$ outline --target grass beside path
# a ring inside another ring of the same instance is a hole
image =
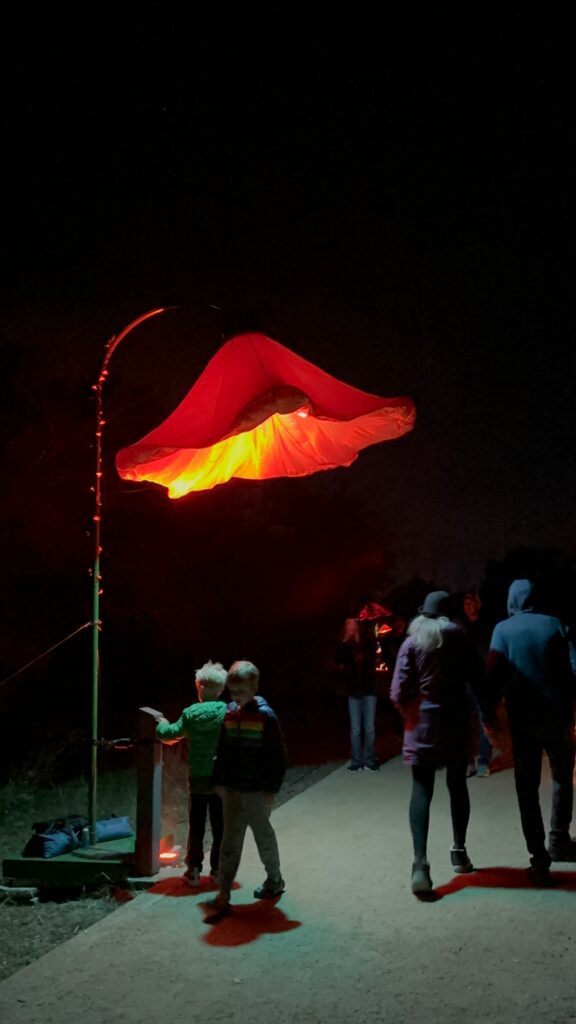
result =
[[[37,897],[25,904],[6,898],[0,905],[0,982],[7,977],[92,925],[116,909],[130,895],[109,887],[104,887],[93,893],[50,895]],[[20,852],[31,832],[31,824],[35,821],[75,813],[83,813],[87,799],[87,782],[83,779],[49,787],[42,787],[27,780],[10,783],[0,791],[0,858]],[[174,832],[175,840],[185,847],[187,828],[186,765],[172,753],[172,760],[164,774],[164,830]],[[106,773],[99,781],[99,813],[103,818],[111,814],[127,814],[134,824],[136,803],[135,774],[132,770]],[[325,764],[293,766],[289,768],[282,788],[277,798],[276,806],[283,804],[319,781],[340,765],[342,760]]]

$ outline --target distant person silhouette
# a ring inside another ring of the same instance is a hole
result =
[[[473,589],[464,594],[462,603],[463,611],[463,624],[469,638],[479,652],[484,663],[486,663],[490,637],[487,633],[485,623],[482,616],[482,602],[478,593]],[[470,690],[470,701],[477,724],[475,732],[475,742],[471,752],[471,757],[467,771],[468,776],[475,776],[481,780],[490,777],[490,768],[492,756],[492,747],[485,730],[482,712],[474,695]]]
[[[378,688],[376,673],[377,657],[377,641],[374,628],[386,611],[374,602],[367,602],[355,616],[351,616],[345,621],[341,644],[341,660],[350,721],[351,760],[347,770],[353,773],[363,771],[378,772],[375,747],[375,722]]]

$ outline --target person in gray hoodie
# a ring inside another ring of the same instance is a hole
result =
[[[576,840],[572,839],[569,832],[573,809],[573,776],[575,757],[574,724],[574,703],[576,696],[574,657],[565,628],[559,618],[536,611],[533,604],[534,587],[531,581],[521,578],[511,584],[508,596],[508,619],[497,624],[493,632],[488,655],[488,676],[493,688],[494,706],[503,697],[506,703],[514,761],[515,781],[523,832],[531,859],[531,871],[534,881],[540,884],[550,884],[550,865],[552,861],[576,861]],[[552,815],[547,846],[539,799],[542,758],[544,751],[548,757],[553,781]]]

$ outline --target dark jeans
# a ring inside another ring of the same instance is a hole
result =
[[[492,749],[490,742],[484,732],[482,718],[480,718],[479,752],[477,762],[477,767],[489,767],[491,759]]]
[[[550,838],[562,842],[568,838],[573,808],[573,775],[575,759],[574,734],[574,724],[538,728],[509,722],[513,749],[515,780],[522,827],[528,850],[537,861],[550,862],[545,847],[545,831],[540,806],[539,793],[543,752],[547,754],[552,774],[553,786]]]
[[[201,873],[204,857],[203,843],[205,833],[207,814],[209,816],[212,833],[212,844],[210,854],[210,868],[212,873],[216,874],[218,870],[221,843],[223,831],[223,819],[222,802],[219,796],[213,792],[207,793],[189,792],[189,830],[186,861],[189,869],[197,868]]]
[[[430,807],[434,790],[436,769],[412,765],[413,786],[409,810],[409,818],[414,848],[414,862],[419,863],[427,862],[427,842],[429,826]],[[449,792],[454,846],[458,849],[464,848],[470,813],[470,804],[466,778],[466,757],[459,760],[446,768],[446,781]]]
[[[375,717],[377,701],[377,695],[348,696],[351,737],[351,764],[355,767],[376,767],[375,742]]]
[[[470,706],[477,719],[479,731],[477,767],[489,767],[491,759],[492,751],[491,745],[484,731],[484,718],[477,699],[469,686],[467,689]]]

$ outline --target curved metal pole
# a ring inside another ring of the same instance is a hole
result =
[[[97,798],[97,772],[99,697],[99,637],[101,626],[99,604],[102,591],[100,565],[101,543],[102,495],[102,435],[104,424],[102,394],[105,381],[108,375],[108,365],[112,355],[118,346],[128,334],[142,323],[170,309],[179,308],[174,306],[153,309],[131,321],[118,335],[113,335],[106,344],[105,353],[96,384],[92,386],[96,400],[95,465],[95,484],[93,488],[95,497],[94,524],[94,558],[92,572],[92,691],[91,714],[91,751],[89,797],[90,843],[96,843]]]

